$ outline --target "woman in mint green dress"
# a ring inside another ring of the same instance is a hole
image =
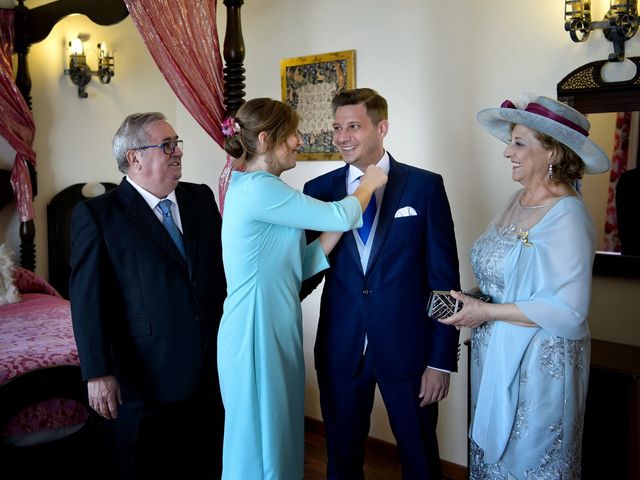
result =
[[[302,338],[302,318],[299,292],[302,281],[329,266],[326,257],[343,232],[362,225],[361,214],[375,190],[386,183],[386,175],[377,168],[367,171],[357,192],[338,202],[320,202],[286,185],[279,177],[282,172],[295,167],[297,152],[303,143],[297,131],[298,116],[289,106],[275,100],[260,98],[246,102],[232,119],[223,124],[226,151],[239,161],[241,171],[234,171],[226,194],[222,233],[223,255],[228,291],[218,337],[218,367],[225,412],[225,425],[223,455],[223,479],[282,479],[301,480],[304,474],[304,364]],[[326,233],[308,246],[305,240],[304,229],[337,233]]]

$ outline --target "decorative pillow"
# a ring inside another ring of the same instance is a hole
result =
[[[0,305],[12,303],[16,303],[20,301],[20,296],[15,284],[13,276],[14,269],[14,265],[4,244],[0,244]]]
[[[16,267],[14,276],[16,288],[18,289],[20,293],[41,293],[62,298],[58,292],[44,279],[30,270],[20,267]]]

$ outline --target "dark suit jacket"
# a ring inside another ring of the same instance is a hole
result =
[[[222,265],[220,236],[221,220],[211,189],[205,185],[179,183],[175,191],[179,207],[188,259],[184,261],[162,224],[136,190],[124,179],[118,187],[100,196],[78,204],[73,212],[70,293],[73,325],[84,380],[114,374],[118,379],[124,397],[176,401],[189,397],[195,391],[206,361],[216,365],[216,337],[226,290]]]
[[[355,240],[351,232],[345,234],[329,256],[331,268],[326,271],[315,350],[315,364],[319,374],[326,374],[335,379],[348,378],[355,374],[360,363],[366,334],[368,338],[368,351],[377,375],[387,380],[403,380],[420,375],[427,366],[453,371],[457,370],[457,353],[459,332],[453,327],[443,325],[425,315],[430,291],[434,289],[459,289],[458,262],[453,222],[441,175],[399,163],[391,157],[388,181],[384,193],[367,272],[363,273]],[[348,165],[308,182],[304,188],[305,193],[324,201],[338,200],[346,196],[346,177]],[[412,207],[418,215],[393,218],[401,207]],[[307,284],[302,295],[310,288]]]

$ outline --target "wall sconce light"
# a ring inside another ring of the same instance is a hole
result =
[[[610,0],[610,8],[602,21],[596,22],[591,22],[591,0],[565,0],[565,30],[569,32],[572,40],[576,42],[586,41],[591,30],[601,29],[606,38],[613,43],[614,53],[610,54],[608,59],[612,62],[620,62],[624,60],[625,56],[624,42],[628,40],[634,36],[638,28],[637,0]]]
[[[87,98],[88,94],[85,90],[86,85],[90,82],[92,74],[98,76],[102,84],[108,84],[115,74],[114,67],[114,56],[108,54],[106,43],[102,42],[97,44],[98,50],[98,71],[92,71],[86,61],[86,56],[84,50],[84,41],[88,39],[88,36],[79,35],[78,37],[69,42],[70,53],[69,58],[69,68],[64,70],[65,74],[70,76],[72,83],[78,86],[78,94],[79,98]]]

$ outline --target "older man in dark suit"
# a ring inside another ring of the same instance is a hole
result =
[[[120,170],[126,175],[117,189],[79,204],[73,211],[70,294],[74,332],[91,407],[106,420],[105,426],[114,442],[118,478],[167,478],[173,474],[183,478],[219,478],[223,416],[216,370],[216,338],[226,287],[222,264],[220,236],[221,220],[212,191],[208,186],[179,182],[182,174],[182,143],[162,113],[132,114],[126,118],[113,139],[113,150]]]
[[[453,222],[441,175],[397,162],[382,146],[388,130],[387,101],[373,90],[364,88],[340,92],[334,99],[333,141],[340,151],[346,166],[307,182],[304,192],[325,202],[341,198],[355,190],[363,171],[370,165],[376,165],[388,173],[388,184],[375,195],[363,215],[363,228],[344,235],[330,255],[330,269],[326,271],[315,350],[315,363],[319,384],[321,408],[327,436],[328,479],[363,480],[364,445],[368,434],[376,384],[380,390],[398,446],[405,479],[440,479],[440,467],[436,435],[437,403],[448,395],[449,373],[457,369],[458,330],[427,317],[427,304],[431,290],[459,289],[458,262]],[[303,297],[313,285],[311,281],[303,286]]]

